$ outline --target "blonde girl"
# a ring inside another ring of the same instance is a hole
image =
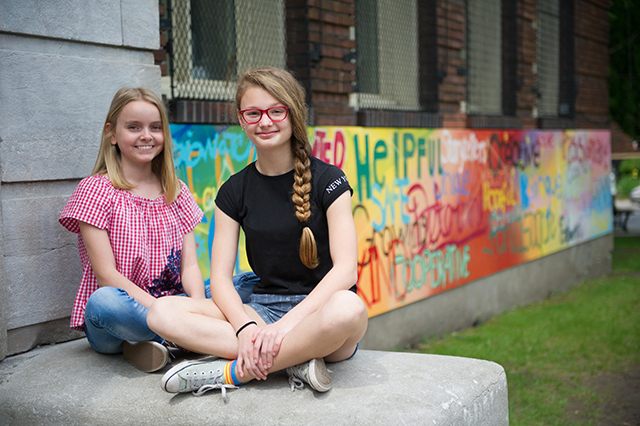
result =
[[[161,337],[149,329],[146,320],[148,310],[157,299],[169,295],[187,295],[193,298],[205,299],[204,283],[197,261],[194,228],[204,216],[187,187],[180,181],[175,173],[168,120],[163,103],[153,92],[143,88],[122,88],[115,94],[103,127],[99,153],[91,176],[82,180],[66,204],[59,220],[64,227],[78,235],[78,245],[82,266],[82,278],[75,300],[71,317],[71,328],[86,332],[89,343],[98,352],[108,354],[124,352],[124,357],[136,367],[147,372],[159,370],[169,362],[169,352]]]

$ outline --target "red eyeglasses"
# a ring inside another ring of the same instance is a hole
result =
[[[247,124],[255,124],[259,122],[262,118],[264,113],[266,113],[270,120],[274,122],[279,122],[284,120],[287,118],[289,107],[283,106],[278,106],[276,107],[272,107],[265,110],[255,109],[256,108],[241,110],[239,112],[243,119]]]

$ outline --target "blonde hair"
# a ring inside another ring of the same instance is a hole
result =
[[[246,71],[239,79],[236,95],[236,106],[239,111],[242,98],[248,89],[255,87],[261,88],[289,108],[289,116],[292,128],[291,145],[294,161],[294,179],[292,199],[296,207],[296,216],[300,223],[307,222],[311,214],[310,205],[311,177],[310,166],[310,158],[312,150],[308,137],[306,128],[307,108],[305,101],[305,90],[292,74],[284,70],[271,67],[263,67]],[[299,251],[300,258],[303,264],[311,269],[318,266],[317,248],[314,235],[309,226],[304,226],[302,233]]]
[[[179,195],[181,188],[180,182],[175,172],[172,149],[172,142],[166,110],[162,101],[156,94],[146,88],[131,88],[125,87],[117,91],[112,101],[103,127],[99,152],[91,175],[101,174],[108,176],[114,187],[125,190],[129,190],[135,187],[125,178],[121,165],[121,152],[117,145],[113,145],[110,140],[116,129],[117,119],[124,107],[131,102],[140,100],[150,103],[157,107],[161,117],[164,143],[162,152],[152,160],[152,171],[158,178],[161,184],[166,204],[171,204]]]

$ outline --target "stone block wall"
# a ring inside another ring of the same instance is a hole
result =
[[[64,204],[80,179],[90,174],[97,155],[101,130],[113,95],[121,86],[145,86],[160,94],[160,68],[154,65],[153,49],[158,49],[158,0],[108,0],[97,2],[78,0],[52,1],[23,0],[0,2],[0,167],[0,358],[28,350],[37,345],[69,339],[81,335],[68,329],[68,317],[81,276],[76,237],[56,222]]]

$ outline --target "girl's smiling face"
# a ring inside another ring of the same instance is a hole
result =
[[[290,148],[290,141],[292,134],[292,128],[289,115],[283,121],[277,122],[273,122],[265,111],[258,123],[252,124],[247,124],[238,113],[238,120],[243,124],[248,138],[251,140],[258,150],[264,149],[283,148],[283,147]],[[240,106],[240,110],[244,110],[252,108],[263,110],[278,106],[286,106],[263,89],[258,87],[252,87],[247,89],[241,100]]]
[[[156,156],[162,152],[164,145],[164,136],[160,112],[156,106],[148,102],[139,100],[128,103],[121,111],[116,122],[115,129],[106,128],[112,130],[111,145],[117,145],[120,150],[123,166],[128,165],[137,166],[151,162]]]

